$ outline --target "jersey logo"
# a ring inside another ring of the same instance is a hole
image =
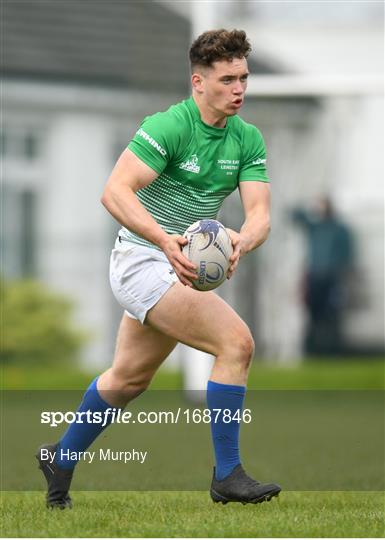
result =
[[[254,165],[258,165],[267,163],[266,162],[266,159],[259,158],[255,160],[251,163]]]
[[[159,152],[162,156],[166,156],[167,153],[165,149],[154,139],[146,132],[141,128],[139,128],[139,130],[135,133],[144,139]]]
[[[179,168],[184,170],[198,174],[200,171],[200,166],[196,163],[198,163],[198,158],[196,154],[193,154],[190,159],[180,165]]]

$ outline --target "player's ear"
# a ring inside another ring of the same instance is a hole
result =
[[[202,74],[198,72],[194,72],[191,78],[192,88],[199,93],[201,93],[203,90],[203,76]]]

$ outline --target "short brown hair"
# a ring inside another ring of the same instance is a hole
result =
[[[193,43],[190,49],[189,54],[192,70],[198,66],[211,67],[214,62],[224,60],[230,61],[234,58],[240,58],[247,57],[251,50],[250,44],[243,30],[230,30],[220,29],[207,31],[200,35]]]

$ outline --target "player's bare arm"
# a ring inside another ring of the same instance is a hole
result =
[[[237,267],[240,258],[244,255],[260,246],[267,238],[270,230],[270,188],[269,184],[262,182],[240,182],[239,189],[245,216],[245,220],[239,233],[228,228],[234,251],[230,258],[231,264],[228,274],[228,279],[233,275]]]
[[[160,247],[164,252],[172,265],[179,279],[184,285],[192,286],[190,279],[196,279],[195,266],[181,253],[181,247],[188,241],[180,235],[170,235],[166,233],[136,197],[136,192],[150,184],[158,177],[158,173],[152,169],[141,160],[130,150],[126,148],[119,158],[106,184],[101,200],[104,206],[120,224]]]

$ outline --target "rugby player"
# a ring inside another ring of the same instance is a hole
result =
[[[266,240],[269,230],[270,189],[266,169],[265,145],[260,130],[238,118],[246,92],[248,72],[247,57],[251,49],[244,31],[220,29],[205,32],[196,39],[190,49],[192,96],[162,112],[146,117],[132,140],[119,158],[105,187],[101,202],[122,227],[111,255],[110,281],[114,295],[125,310],[118,333],[116,351],[112,366],[92,382],[85,394],[78,411],[104,411],[109,407],[123,407],[147,388],[158,368],[179,342],[214,355],[215,361],[207,387],[207,405],[209,409],[229,409],[233,412],[242,411],[249,366],[253,357],[254,343],[249,328],[231,307],[215,293],[195,291],[190,280],[197,278],[195,266],[182,254],[182,247],[187,241],[181,235],[190,224],[201,219],[215,219],[224,199],[238,187],[246,218],[239,232],[229,230],[233,248],[228,278],[233,275],[241,257],[258,247]],[[220,417],[211,426],[215,463],[210,493],[214,502],[258,503],[278,495],[281,489],[277,484],[263,484],[250,478],[242,467],[239,451],[239,421],[227,422]],[[67,450],[79,452],[86,450],[104,428],[99,424],[74,424],[70,425],[59,443],[40,447],[56,453],[54,464],[46,464],[39,449],[37,457],[48,484],[47,506],[60,508],[71,507],[69,491],[75,463],[60,455]]]

